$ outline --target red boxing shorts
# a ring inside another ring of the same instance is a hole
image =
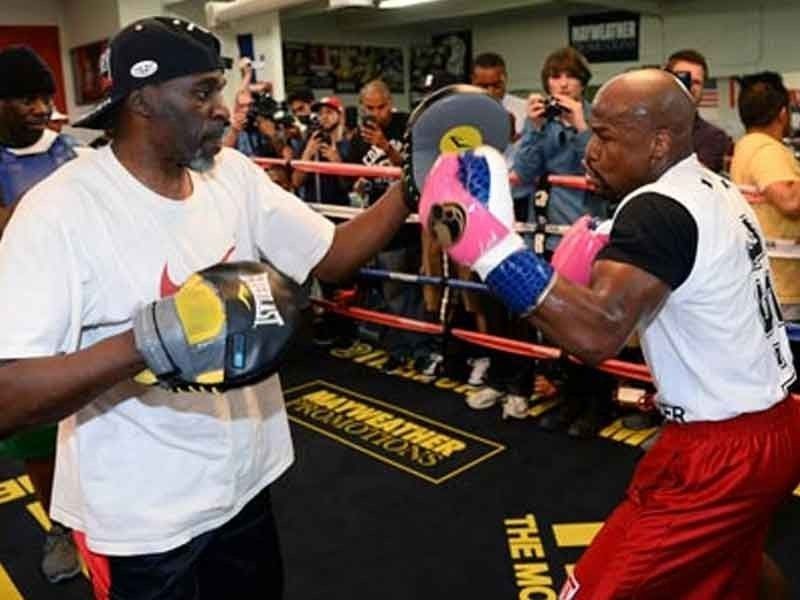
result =
[[[561,592],[559,600],[600,600],[613,599],[750,600],[756,598],[765,540],[774,510],[790,495],[800,479],[800,402],[787,398],[766,411],[741,415],[726,421],[666,425],[659,440],[640,462],[625,496],[577,564]]]

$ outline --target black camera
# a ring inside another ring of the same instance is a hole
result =
[[[251,130],[256,128],[256,117],[263,117],[273,119],[275,113],[279,108],[278,102],[268,94],[258,94],[253,97],[252,102],[248,111],[246,127]]]
[[[280,103],[272,115],[273,121],[278,125],[286,127],[296,126],[296,120],[288,108],[284,103]]]
[[[329,133],[324,130],[318,113],[311,113],[308,124],[307,132],[309,138],[315,136],[319,139],[321,143],[327,144],[331,144],[331,137]]]
[[[543,114],[543,118],[547,120],[552,120],[562,115],[566,110],[564,107],[559,104],[556,98],[552,96],[548,96],[544,101],[545,105],[545,110]]]

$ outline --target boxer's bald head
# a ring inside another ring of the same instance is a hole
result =
[[[673,75],[659,69],[642,69],[617,76],[602,86],[595,98],[591,118],[592,137],[586,151],[586,162],[590,176],[595,180],[602,194],[609,197],[620,198],[642,185],[655,181],[667,169],[692,153],[692,132],[696,111],[692,97]]]

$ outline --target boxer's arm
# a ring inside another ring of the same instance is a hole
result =
[[[615,356],[624,345],[639,323],[649,321],[656,313],[666,299],[671,290],[668,284],[650,273],[630,264],[608,260],[597,260],[593,266],[591,287],[585,287],[573,284],[564,278],[558,278],[555,284],[536,311],[529,317],[529,321],[549,338],[557,340],[565,350],[591,365]]]
[[[384,247],[404,222],[409,212],[403,198],[403,190],[400,183],[393,183],[378,201],[354,218],[337,226],[330,249],[313,270],[313,274],[324,281],[334,282],[346,280],[350,275]]]
[[[0,362],[0,439],[18,430],[45,423],[53,423],[73,413],[87,404],[99,394],[121,381],[130,378],[146,367],[135,346],[133,332],[128,331],[109,338],[78,352],[50,357],[31,358]]]

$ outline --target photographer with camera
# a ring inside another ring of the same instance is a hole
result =
[[[592,107],[584,97],[585,88],[592,76],[585,58],[573,47],[565,47],[552,52],[545,60],[541,73],[542,84],[548,95],[531,94],[528,101],[528,118],[512,171],[522,184],[534,184],[540,189],[547,189],[547,176],[551,174],[583,175],[585,171],[583,164],[584,155],[591,133],[587,124]],[[565,364],[565,385],[562,393],[564,400],[559,409],[547,412],[539,421],[540,426],[549,430],[565,429],[574,437],[591,437],[600,429],[610,413],[613,379],[587,367]],[[586,214],[604,218],[610,214],[607,203],[591,192],[563,187],[552,187],[544,212],[547,224],[570,225]],[[548,235],[545,240],[545,256],[549,257],[559,243],[561,236]]]
[[[395,110],[391,92],[387,84],[381,80],[372,80],[361,88],[359,95],[362,123],[351,142],[351,148],[344,162],[373,166],[398,166],[402,164],[401,152],[409,114]],[[414,273],[419,272],[421,239],[419,226],[405,224],[375,258],[372,267],[395,272]],[[371,307],[389,311],[396,316],[416,316],[421,309],[421,293],[418,287],[405,285],[396,281],[387,280],[380,283],[380,300],[378,305]],[[383,342],[390,354],[390,359],[383,367],[389,370],[403,363],[409,356],[420,335],[398,330],[387,331]],[[365,206],[372,206],[389,187],[391,180],[384,178],[359,178],[354,185],[354,190],[363,197]]]
[[[251,102],[247,107],[246,115],[242,116],[245,105],[237,106],[232,117],[232,129],[239,131],[232,143],[234,147],[247,156],[252,156],[264,158],[280,158],[289,159],[293,158],[292,150],[284,141],[279,130],[284,113],[279,104],[270,95],[264,94],[254,95]],[[230,138],[226,138],[223,143],[230,146]]]
[[[304,127],[309,125],[313,108],[312,107],[315,101],[315,97],[311,89],[305,87],[301,87],[295,89],[288,94],[287,99],[288,106],[292,113]]]
[[[342,162],[342,156],[346,156],[349,150],[349,142],[343,137],[343,120],[344,108],[339,98],[332,96],[322,98],[311,107],[313,111],[309,120],[305,145],[301,153],[301,160],[332,162]],[[343,205],[349,205],[348,187],[339,176],[331,175],[311,174],[295,170],[292,175],[292,183],[301,198],[309,202]]]
[[[528,118],[513,169],[522,184],[537,184],[541,188],[546,185],[545,176],[552,174],[564,174],[579,175],[585,173],[582,162],[590,134],[587,123],[591,109],[590,104],[584,98],[585,87],[592,76],[584,57],[571,46],[554,51],[545,59],[541,74],[542,85],[549,95],[531,94],[528,101]],[[605,203],[588,192],[560,187],[551,190],[546,212],[548,223],[559,225],[570,225],[581,216],[588,213],[595,216],[605,216],[607,211]],[[546,250],[553,251],[560,240],[560,236],[549,236],[546,242]]]
[[[698,158],[703,165],[715,172],[720,173],[725,170],[725,159],[733,154],[733,142],[726,132],[703,119],[697,111],[693,129],[693,146]],[[703,88],[709,72],[707,61],[703,55],[694,49],[684,49],[672,53],[668,59],[665,69],[677,76],[690,93],[695,105],[699,107],[702,97]]]

